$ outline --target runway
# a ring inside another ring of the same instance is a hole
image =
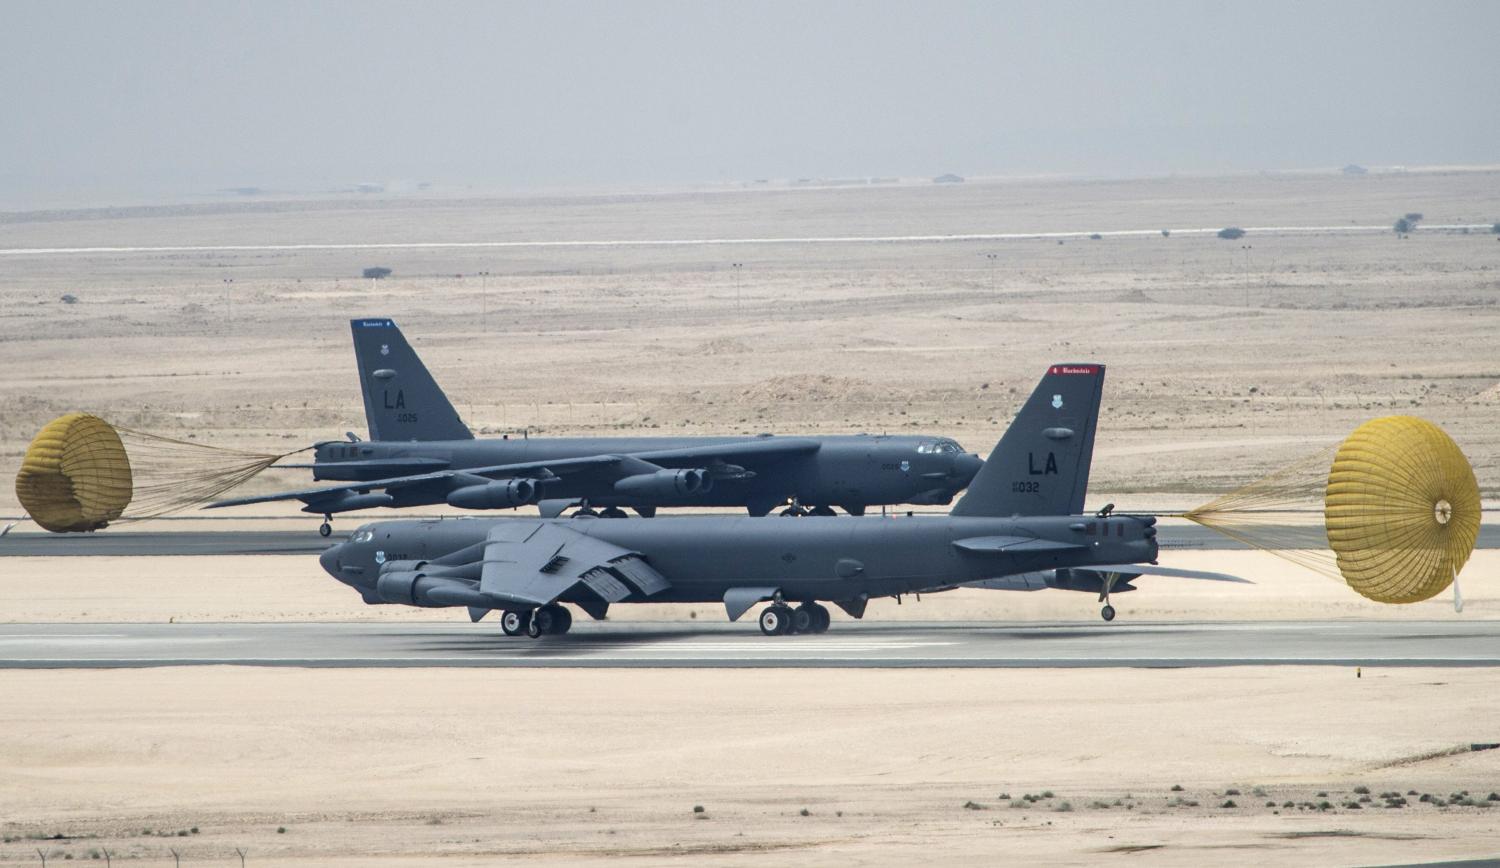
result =
[[[0,539],[0,556],[139,556],[162,555],[187,556],[273,554],[318,554],[334,543],[343,541],[351,530],[362,522],[352,521],[327,539],[317,536],[314,523],[310,520],[306,530],[250,531],[243,530],[185,531],[106,531],[84,534],[60,534],[15,530]],[[1163,550],[1169,552],[1176,549],[1222,551],[1249,550],[1249,546],[1198,525],[1162,527],[1159,540]],[[1500,524],[1482,525],[1477,548],[1484,549],[1500,548]]]
[[[1224,227],[1143,228],[1114,230],[1085,229],[1061,231],[853,236],[675,238],[559,239],[468,241],[417,240],[380,242],[115,246],[0,248],[0,257],[43,256],[51,257],[134,254],[264,252],[434,250],[509,250],[513,249],[679,247],[794,245],[997,242],[1003,241],[1174,236],[1216,236]],[[1390,225],[1280,226],[1242,227],[1247,234],[1268,235],[1326,234],[1390,234]],[[1488,232],[1490,224],[1422,224],[1423,232]]]
[[[473,624],[462,621],[392,623],[0,624],[0,669],[130,668],[211,665],[338,668],[451,667],[662,668],[1169,668],[1253,665],[1326,665],[1376,667],[1500,667],[1500,621],[1184,623],[1045,624],[1025,623],[835,623],[829,634],[766,638],[749,618],[737,624],[576,622],[570,635],[535,639],[505,637],[493,620]]]

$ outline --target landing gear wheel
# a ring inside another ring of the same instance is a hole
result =
[[[814,615],[808,607],[804,605],[792,610],[788,632],[798,634],[811,632],[815,621]]]
[[[802,517],[807,515],[807,511],[801,507],[796,505],[793,505],[783,510],[780,514],[781,516],[792,517]]]
[[[551,632],[552,635],[562,635],[567,633],[570,629],[573,621],[570,610],[560,605],[555,605],[548,608],[554,609],[554,621]]]
[[[558,619],[555,607],[551,606],[544,606],[534,613],[532,619],[532,625],[536,627],[536,635],[549,635],[554,634]]]
[[[1101,610],[1101,616],[1105,622],[1110,622],[1115,618],[1116,612],[1112,605],[1105,605]]]
[[[812,508],[808,511],[808,515],[823,517],[832,517],[838,515],[831,507],[824,505],[820,505]]]
[[[526,629],[526,633],[529,637],[534,639],[539,638],[542,634],[542,630],[537,618],[533,617],[529,622]]]
[[[573,515],[574,518],[587,517],[595,518],[599,516],[599,513],[586,506],[577,510]]]
[[[789,607],[779,604],[775,604],[763,610],[758,618],[760,628],[765,636],[784,635],[788,630],[791,620],[791,611]]]
[[[599,514],[601,518],[618,519],[628,518],[626,512],[618,507],[610,507],[605,509]]]
[[[331,516],[326,516],[323,522],[319,527],[318,531],[321,537],[326,538],[330,536],[332,531],[331,520]]]
[[[818,603],[809,603],[804,606],[809,612],[812,622],[807,632],[819,634],[826,632],[830,627],[831,619],[829,611]]]
[[[506,636],[518,636],[527,631],[531,621],[531,612],[527,610],[508,610],[503,613],[501,620],[501,628]]]

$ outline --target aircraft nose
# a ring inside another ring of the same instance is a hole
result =
[[[983,460],[975,453],[964,453],[959,455],[954,459],[953,474],[965,487],[969,484],[983,466]]]
[[[333,577],[340,578],[341,554],[344,544],[339,543],[332,546],[320,555],[319,562],[323,569]]]

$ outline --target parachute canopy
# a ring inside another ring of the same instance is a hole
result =
[[[30,443],[16,481],[16,495],[37,525],[54,532],[73,532],[94,530],[118,519],[130,503],[132,495],[132,469],[121,439],[113,427],[98,417],[83,413],[71,413],[49,422]]]
[[[41,429],[28,448],[16,480],[17,498],[37,525],[54,532],[94,531],[116,521],[130,521],[160,516],[206,503],[264,470],[289,453],[274,455],[210,446],[117,427],[96,416],[84,413],[69,413],[50,422]]]
[[[1451,585],[1477,543],[1481,514],[1480,494],[1472,466],[1452,439],[1435,424],[1412,416],[1388,416],[1363,423],[1335,449],[1325,449],[1182,515],[1186,518],[1278,556],[1342,580],[1361,595],[1382,603],[1411,603],[1430,599]],[[1322,512],[1322,523],[1307,521],[1309,512]]]
[[[1352,588],[1372,601],[1406,603],[1429,599],[1447,588],[1469,557],[1477,541],[1481,512],[1480,494],[1472,466],[1452,439],[1436,425],[1416,417],[1391,415],[1361,424],[1340,446],[1329,473],[1325,499],[1325,526],[1341,574]]]

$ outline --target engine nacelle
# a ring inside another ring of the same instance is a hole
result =
[[[712,486],[712,480],[707,471],[700,469],[663,470],[630,476],[615,482],[614,491],[621,496],[642,498],[648,500],[664,500],[676,497],[706,493]]]
[[[523,479],[510,479],[459,488],[447,494],[446,502],[451,506],[467,509],[497,509],[519,507],[534,502],[539,491],[534,481]]]
[[[382,571],[377,581],[376,593],[384,602],[424,607],[473,606],[488,608],[493,603],[471,584],[453,579],[431,576],[416,570]]]

